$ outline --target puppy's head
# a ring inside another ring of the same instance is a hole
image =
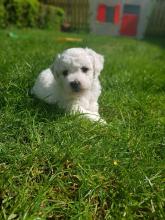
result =
[[[67,93],[78,94],[91,89],[94,80],[97,79],[100,73],[103,68],[104,59],[102,55],[98,54],[92,50],[87,48],[83,49],[84,48],[73,48],[65,50],[62,54],[58,54],[58,55],[54,63],[51,67],[52,72],[55,77],[55,78],[60,85]]]

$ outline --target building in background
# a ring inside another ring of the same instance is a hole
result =
[[[117,36],[119,35],[130,36],[134,37],[141,38],[144,36],[148,21],[148,19],[151,13],[153,6],[154,1],[152,0],[95,0],[93,1],[89,1],[90,5],[90,24],[91,32],[98,34],[111,35]]]

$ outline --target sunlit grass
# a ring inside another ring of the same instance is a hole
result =
[[[33,219],[76,219],[127,219],[165,219],[164,208],[165,197],[164,192],[164,181],[163,177],[164,171],[165,147],[165,67],[165,41],[157,39],[138,41],[134,39],[103,37],[83,34],[79,35],[55,33],[50,31],[28,30],[13,30],[17,37],[13,38],[5,31],[0,30],[0,83],[1,95],[0,104],[1,108],[0,131],[0,196],[1,210],[0,219],[22,219],[26,220]],[[82,119],[77,116],[69,116],[54,106],[50,106],[30,96],[28,92],[32,86],[38,73],[51,64],[56,54],[70,47],[90,47],[105,56],[105,68],[100,77],[103,89],[100,99],[100,112],[103,118],[109,123],[105,126]],[[81,37],[84,42],[60,43],[57,39],[62,36]]]

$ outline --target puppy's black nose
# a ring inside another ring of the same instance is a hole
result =
[[[80,91],[80,88],[81,86],[79,81],[75,80],[75,81],[70,82],[70,85],[73,91],[78,92]]]

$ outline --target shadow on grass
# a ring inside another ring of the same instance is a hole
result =
[[[31,114],[31,116],[35,116],[35,119],[37,119],[37,121],[57,121],[62,118],[66,116],[66,114],[64,110],[59,108],[57,104],[48,104],[41,100],[35,97],[30,95],[29,98],[30,104],[29,106],[27,102],[26,108]]]
[[[163,49],[165,49],[165,37],[150,37],[148,36],[144,38],[143,41],[147,42],[147,43],[156,45]]]

